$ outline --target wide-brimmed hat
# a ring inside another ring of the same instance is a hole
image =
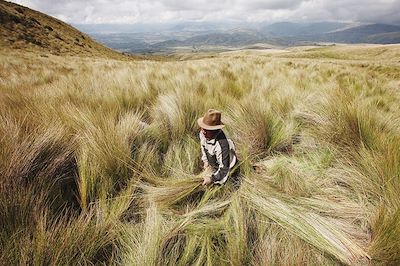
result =
[[[204,115],[204,116],[198,119],[197,122],[200,127],[207,130],[216,130],[221,129],[225,126],[221,121],[221,112],[217,110],[213,109],[209,109]]]

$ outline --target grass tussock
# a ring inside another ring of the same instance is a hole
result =
[[[307,210],[295,205],[295,202],[285,201],[283,197],[275,197],[274,193],[271,189],[266,198],[265,194],[269,189],[266,185],[262,190],[263,184],[256,181],[245,185],[251,187],[248,191],[244,190],[244,196],[254,208],[260,211],[266,218],[270,219],[306,242],[321,250],[330,254],[337,258],[344,263],[351,263],[353,259],[357,259],[369,256],[357,244],[347,237],[341,232],[341,228],[330,221],[319,215],[308,211]]]
[[[335,47],[296,51],[280,54],[237,52],[210,57],[200,56],[179,61],[123,61],[88,58],[39,57],[32,53],[0,53],[0,211],[0,261],[6,265],[319,265],[395,265],[399,263],[399,205],[398,185],[400,180],[400,101],[398,67],[398,47],[390,46],[383,52],[391,58],[382,57],[378,48]],[[234,186],[229,180],[225,186],[201,187],[201,154],[196,121],[209,107],[223,110],[224,131],[235,141],[241,170],[241,187]]]
[[[200,189],[202,181],[202,177],[198,177],[190,178],[191,177],[174,180],[171,179],[165,182],[163,182],[156,187],[150,186],[144,186],[143,188],[145,192],[148,201],[156,203],[160,208],[164,207],[167,208],[176,204],[188,201],[188,198],[193,196]]]

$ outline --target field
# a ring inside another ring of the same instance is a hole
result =
[[[400,45],[387,46],[351,46],[294,48],[289,52],[249,50],[209,55],[186,54],[167,61],[122,61],[93,57],[59,56],[18,51],[0,51],[0,262],[5,265],[394,265],[400,265]],[[241,185],[238,189],[230,183],[220,187],[203,188],[199,176],[201,169],[197,119],[210,107],[222,110],[227,134],[235,141],[241,166]]]

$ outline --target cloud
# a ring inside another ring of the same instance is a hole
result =
[[[276,0],[220,0],[216,1],[204,0],[125,0],[119,1],[113,0],[13,0],[15,2],[56,17],[70,23],[150,23],[184,21],[223,21],[227,20],[236,21],[281,21],[285,20],[294,21],[349,21],[395,23],[399,22],[398,14],[400,14],[400,0]]]
[[[304,2],[292,15],[292,17],[302,18],[304,20],[334,20],[343,21],[366,22],[391,23],[398,21],[398,15],[400,12],[400,0],[338,0],[333,1],[329,0],[321,0],[317,1],[312,1]]]
[[[248,10],[252,11],[259,10],[282,10],[287,9],[289,10],[294,9],[301,5],[302,3],[307,1],[289,0],[273,0],[267,1],[257,0],[253,0],[251,1],[241,1],[240,5],[241,4],[242,8]]]

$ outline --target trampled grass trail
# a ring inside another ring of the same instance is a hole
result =
[[[398,191],[400,179],[400,46],[368,47],[345,46],[304,49],[281,53],[237,52],[210,56],[186,55],[175,61],[123,61],[89,58],[47,56],[17,52],[1,54],[0,69],[0,216],[0,261],[7,265],[223,265],[394,265],[400,263],[400,200]],[[222,110],[227,133],[235,142],[241,164],[241,185],[238,189],[230,183],[220,187],[205,188],[201,186],[200,149],[196,119],[211,107]]]

